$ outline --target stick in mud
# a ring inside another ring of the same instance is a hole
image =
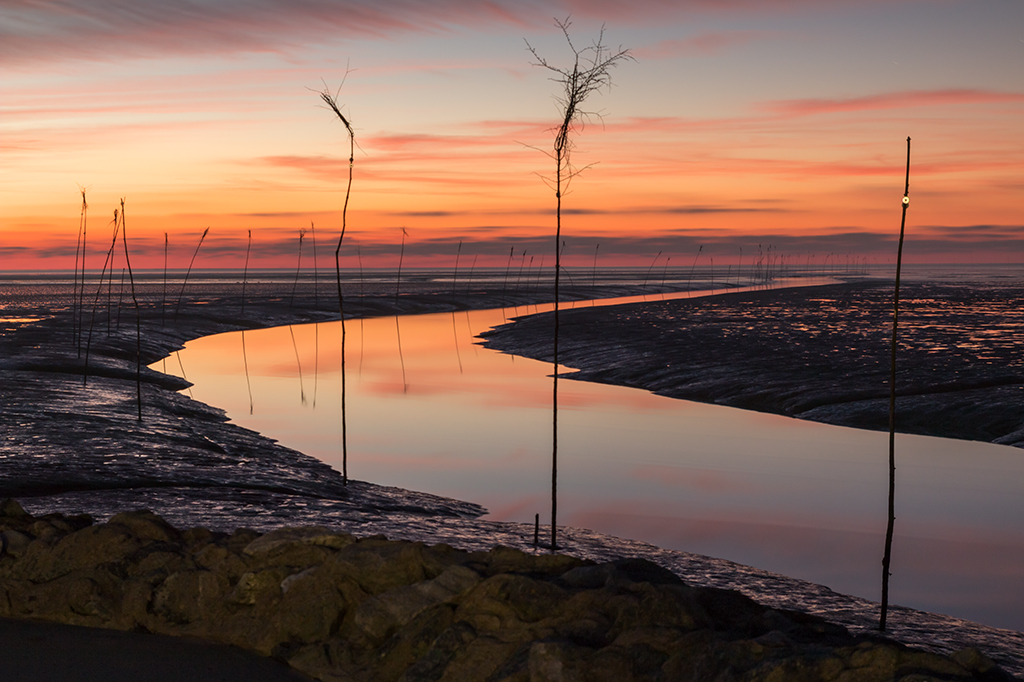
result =
[[[177,321],[180,310],[181,303],[185,290],[189,276],[197,255],[204,240],[208,233],[210,228],[208,226],[202,234],[191,260],[185,275],[180,293],[177,302],[174,320]]]
[[[161,308],[161,326],[165,326],[166,307],[167,299],[167,275],[168,253],[168,233],[165,231],[164,257],[163,280],[163,286]]]
[[[117,319],[115,327],[118,331],[120,328],[120,323],[122,303],[123,299],[125,276],[126,273],[125,268],[122,268],[122,275],[120,281],[117,309]]]
[[[103,288],[104,277],[106,274],[108,264],[112,264],[113,251],[116,246],[116,239],[119,226],[120,215],[118,209],[114,209],[114,234],[110,248],[107,253],[101,272],[92,310],[91,316],[89,333],[87,338],[86,349],[83,372],[83,386],[87,386],[90,353],[91,349],[91,344],[95,322],[96,315]]]
[[[241,312],[244,316],[244,312],[246,297],[247,272],[251,248],[251,228],[248,232],[248,238],[246,255],[243,273],[243,283],[241,297]],[[243,349],[244,347],[244,339],[243,341]]]
[[[302,246],[305,234],[305,228],[299,230],[298,255],[297,268],[291,298],[289,305],[290,307],[294,307],[294,302],[301,269]]]
[[[121,223],[122,227],[121,231],[131,288],[131,293],[136,312],[137,340],[137,364],[136,375],[137,391],[138,421],[142,421],[141,364],[141,312],[134,285],[134,280],[130,262],[127,240],[125,214],[125,202],[123,198],[120,200],[121,212]]]
[[[312,220],[310,229],[313,254],[314,287],[314,307],[318,308],[318,280],[317,257],[315,234],[315,226]]]
[[[515,290],[515,295],[519,294],[522,275],[525,264],[525,261],[527,252],[524,248],[522,255],[520,268],[517,277],[516,285]]]
[[[688,296],[691,289],[691,283],[694,272],[695,266],[703,247],[704,246],[700,245],[697,253],[691,266],[690,272],[688,276],[687,285],[687,290]]]
[[[452,293],[452,302],[453,306],[455,305],[456,293],[456,287],[460,254],[461,254],[462,240],[460,240],[458,247],[453,276]]]
[[[85,280],[85,269],[84,236],[87,211],[86,190],[79,186],[82,198],[79,232],[76,247],[75,271],[74,275],[72,301],[73,341],[77,348],[78,357],[81,357],[81,308],[79,300],[79,262],[81,254],[82,269],[81,286],[84,292]]]
[[[894,506],[895,470],[895,430],[897,335],[899,308],[899,297],[901,266],[905,229],[906,215],[909,204],[909,182],[911,138],[907,136],[907,145],[905,190],[902,200],[902,214],[897,259],[894,293],[893,322],[889,390],[889,473],[888,518],[884,553],[883,558],[882,593],[879,630],[884,632],[886,628],[888,605],[888,592],[891,562],[891,549],[894,530],[895,511]]]
[[[505,273],[503,286],[502,293],[503,300],[507,289],[507,285],[510,268],[514,253],[514,247],[511,247]]]
[[[402,228],[402,237],[399,263],[396,280],[396,287],[395,302],[397,306],[399,298],[401,275],[404,256],[404,247],[406,238],[408,235],[406,228]]]
[[[466,293],[469,295],[472,284],[472,278],[478,256],[478,255],[474,255],[474,259],[470,269],[469,274],[467,281],[467,288]]]
[[[643,283],[643,288],[646,288],[647,283],[651,272],[657,261],[660,257],[663,252],[659,250],[657,254],[645,274],[645,277]]]

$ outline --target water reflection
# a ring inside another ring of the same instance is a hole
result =
[[[559,387],[559,522],[729,559],[819,582],[844,592],[877,599],[878,548],[885,528],[886,435],[665,398],[637,390],[565,380]],[[360,372],[348,380],[348,433],[356,478],[474,501],[489,507],[491,518],[531,523],[547,507],[550,490],[551,365],[479,348],[473,337],[505,320],[506,311],[502,309],[360,320]],[[899,435],[901,522],[896,535],[892,588],[900,603],[1024,629],[1024,498],[1018,494],[1024,477],[1024,457],[1019,450],[996,445]],[[234,333],[191,341],[177,356],[186,360],[196,399],[224,408],[233,420],[342,469],[343,464],[337,418],[341,393],[340,323],[326,323],[246,332],[241,358]],[[324,391],[319,412],[295,399],[303,380],[298,370],[304,365],[337,390]]]

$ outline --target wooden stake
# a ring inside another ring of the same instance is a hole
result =
[[[895,479],[895,427],[897,334],[899,309],[899,299],[902,253],[904,241],[906,215],[909,204],[909,182],[911,137],[907,137],[907,149],[905,191],[902,201],[902,214],[897,259],[894,293],[893,327],[891,345],[890,390],[889,405],[889,474],[888,519],[884,554],[882,562],[883,569],[882,580],[882,597],[879,630],[884,632],[886,628],[888,605],[888,592],[891,562],[891,549],[894,529],[895,511],[894,499]]]

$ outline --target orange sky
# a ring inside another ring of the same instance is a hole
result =
[[[341,85],[339,101],[355,126],[359,146],[343,258],[354,268],[358,251],[365,265],[395,266],[403,227],[407,230],[406,264],[452,266],[458,246],[482,265],[504,265],[510,248],[538,256],[552,253],[554,195],[539,177],[548,173],[556,87],[531,61],[524,38],[557,65],[569,54],[549,16],[573,16],[572,36],[586,46],[605,21],[607,42],[630,48],[637,60],[615,69],[613,90],[595,94],[586,107],[601,114],[578,135],[577,165],[594,164],[575,181],[563,204],[567,262],[591,262],[598,243],[603,264],[648,264],[659,250],[682,265],[698,252],[725,264],[768,244],[799,261],[835,254],[884,263],[892,259],[902,196],[905,137],[914,137],[907,261],[1020,262],[1024,176],[1024,92],[1018,71],[1024,54],[1024,4],[1007,1],[814,2],[799,0],[671,3],[589,3],[473,2],[395,3],[385,11],[363,0],[225,1],[215,11],[180,1],[139,3],[131,15],[112,0],[89,0],[74,4],[0,1],[0,270],[74,268],[81,186],[87,187],[89,259],[98,266],[109,243],[113,208],[125,197],[129,240],[136,267],[161,267],[165,232],[171,245],[171,266],[184,267],[203,229],[211,228],[196,267],[242,267],[248,231],[253,230],[253,267],[294,267],[299,231],[315,223],[322,266],[328,266],[341,222],[347,146],[343,127],[319,102],[316,90]]]

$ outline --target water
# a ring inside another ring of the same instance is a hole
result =
[[[838,591],[878,599],[887,492],[887,435],[660,397],[637,389],[564,381],[559,383],[559,523],[720,557],[824,584]],[[535,512],[548,522],[551,470],[551,365],[480,348],[474,337],[511,317],[546,309],[542,306],[348,321],[346,344],[349,474],[355,478],[477,502],[489,508],[492,519],[533,522]],[[1024,629],[1024,503],[1024,458],[1018,449],[982,443],[899,435],[898,507],[891,592],[896,603],[1019,630]],[[232,420],[340,468],[340,322],[220,334],[190,342],[181,353],[153,367],[189,378],[194,398],[226,409]]]

